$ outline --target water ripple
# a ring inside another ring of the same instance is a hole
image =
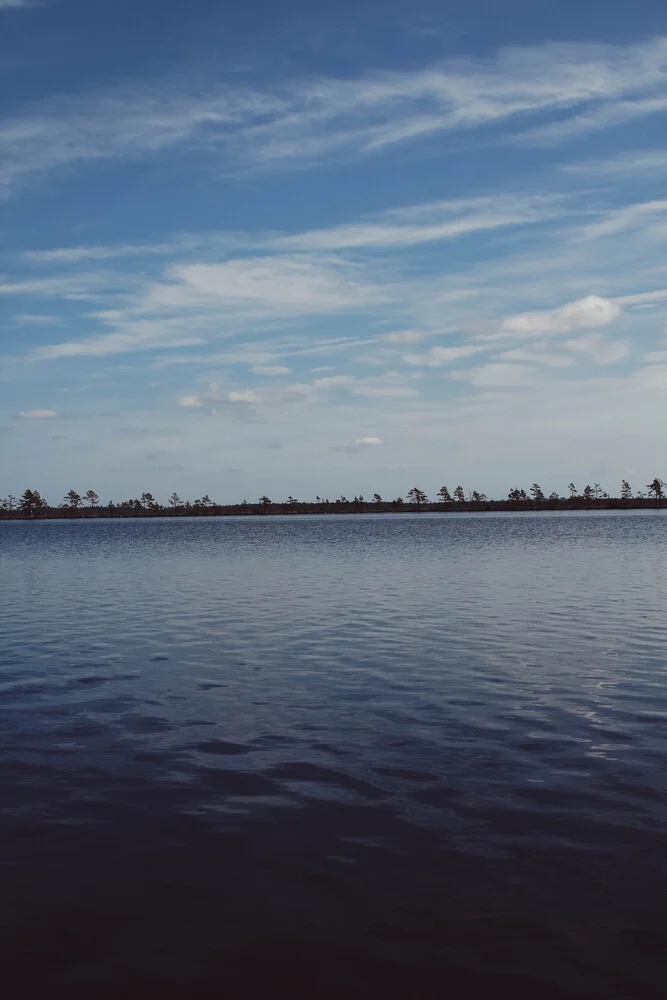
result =
[[[257,939],[269,969],[275,950],[301,968],[305,952],[345,971],[339,996],[390,967],[386,985],[424,994],[427,973],[445,974],[462,992],[510,975],[513,993],[644,997],[667,982],[667,876],[662,857],[667,818],[667,517],[659,512],[602,515],[422,516],[0,523],[0,565],[6,598],[0,610],[0,846],[6,893],[0,909],[8,966],[40,987],[79,984],[87,990],[181,977],[185,996],[195,983],[215,982],[222,964],[252,974]]]

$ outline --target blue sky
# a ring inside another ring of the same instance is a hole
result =
[[[163,502],[173,490],[192,499],[206,492],[221,502],[269,496],[403,495],[413,484],[432,494],[444,483],[497,495],[537,480],[547,492],[596,481],[615,493],[623,476],[638,490],[656,475],[667,476],[664,405],[667,382],[667,6],[663,0],[519,0],[303,2],[229,4],[210,0],[0,0],[0,231],[3,235],[0,268],[0,495],[36,487],[54,504],[72,487],[117,500],[149,489]]]

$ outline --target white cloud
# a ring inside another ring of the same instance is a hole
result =
[[[588,334],[581,337],[565,341],[562,347],[576,354],[586,356],[597,365],[610,365],[615,364],[629,356],[630,350],[629,345],[622,341],[608,341],[599,334]]]
[[[180,406],[186,408],[198,408],[204,405],[200,395],[192,394],[194,395],[183,395],[177,398],[176,402]]]
[[[80,356],[104,356],[118,353],[164,347],[196,346],[213,337],[229,336],[245,326],[256,330],[299,317],[366,310],[391,298],[391,289],[362,280],[360,269],[340,259],[270,255],[265,257],[239,258],[222,263],[175,264],[165,270],[165,280],[148,281],[134,291],[135,278],[129,274],[127,292],[120,301],[122,308],[103,309],[87,316],[107,328],[104,332],[78,339],[39,347],[32,356],[41,360]],[[52,292],[78,284],[75,276],[70,278],[37,280],[36,284],[57,282]],[[33,291],[33,282],[16,282],[5,286],[0,285],[0,291]],[[273,359],[265,353],[265,357],[255,355],[251,360],[260,364]],[[110,297],[100,280],[98,298]]]
[[[23,116],[7,120],[0,130],[0,186],[7,190],[30,173],[40,174],[62,166],[118,158],[133,158],[195,143],[217,161],[268,167],[291,161],[303,166],[330,155],[364,155],[393,143],[412,141],[437,133],[477,129],[502,121],[510,131],[531,116],[557,114],[560,120],[525,132],[524,142],[552,142],[586,130],[613,125],[666,108],[664,63],[667,43],[664,37],[627,45],[568,43],[506,48],[487,59],[457,59],[410,71],[371,72],[354,79],[333,77],[292,81],[272,91],[250,90],[233,82],[204,89],[197,83],[175,88],[172,81],[158,80],[142,87],[131,81],[117,89],[69,96],[55,96],[33,105]]]
[[[260,392],[250,389],[239,391],[232,391],[228,392],[227,397],[230,402],[254,403],[258,403],[262,401],[262,396]]]
[[[18,325],[22,326],[39,325],[57,325],[62,322],[61,318],[55,315],[39,314],[27,314],[17,314],[13,316],[13,322]]]
[[[428,352],[421,354],[409,354],[403,356],[403,360],[408,364],[414,366],[422,365],[432,367],[436,367],[456,361],[487,349],[479,345],[460,345],[462,346],[450,347],[433,346]]]
[[[102,357],[132,351],[153,349],[162,347],[195,346],[203,343],[203,338],[182,332],[180,323],[175,330],[170,323],[124,323],[120,321],[119,325],[124,332],[113,333],[50,345],[41,346],[35,350],[34,357],[38,360],[52,360],[75,357]]]
[[[29,6],[28,0],[0,0],[0,10],[5,9],[22,7]]]
[[[353,453],[382,446],[385,442],[380,437],[374,436],[363,436],[350,441],[346,444],[342,445],[331,445],[330,450],[336,452],[344,452]]]
[[[545,344],[541,342],[536,343],[523,348],[517,348],[502,352],[498,356],[498,361],[523,362],[541,365],[550,368],[570,368],[574,363],[573,357],[555,354],[545,349]]]
[[[335,259],[318,260],[310,258],[271,256],[235,259],[225,263],[176,265],[169,271],[172,282],[153,285],[146,293],[139,305],[140,311],[154,311],[200,307],[219,308],[224,302],[254,317],[306,315],[341,310],[363,308],[383,298],[378,289],[354,280],[354,269]]]
[[[18,416],[23,419],[50,419],[58,416],[55,410],[37,408],[31,410],[19,412]]]
[[[530,384],[535,380],[536,372],[535,368],[525,364],[518,364],[506,362],[495,362],[479,367],[468,372],[454,372],[450,374],[452,378],[469,381],[473,386],[485,388],[500,387],[516,387]]]
[[[417,396],[418,392],[413,387],[404,384],[402,376],[396,372],[390,371],[381,375],[362,378],[350,374],[321,377],[313,381],[313,388],[317,390],[342,389],[353,395],[380,398],[411,398]]]
[[[383,444],[383,440],[376,436],[365,436],[357,439],[352,443],[358,447],[373,447],[378,446]]]
[[[619,296],[614,300],[621,305],[643,305],[650,304],[667,299],[667,289],[661,289],[648,292],[639,293],[623,296]]]
[[[171,244],[148,245],[144,244],[130,244],[115,246],[103,246],[87,245],[40,250],[27,251],[23,252],[23,259],[37,263],[62,264],[64,265],[79,263],[86,260],[106,260],[125,257],[173,252],[174,248]]]
[[[358,383],[354,384],[351,388],[352,393],[362,396],[381,398],[405,399],[410,398],[417,397],[419,394],[417,390],[409,386],[391,385],[379,385],[365,384],[361,379]]]
[[[661,200],[629,205],[611,212],[604,218],[597,222],[584,227],[581,234],[582,239],[592,239],[617,233],[629,229],[637,224],[646,226],[646,218],[667,212],[667,200]]]
[[[667,108],[667,96],[630,101],[622,101],[605,104],[560,122],[538,127],[523,133],[518,139],[538,145],[552,145],[563,139],[568,139],[587,132],[624,124],[649,115],[663,113]]]
[[[493,198],[485,197],[435,202],[387,212],[378,217],[377,221],[338,226],[280,238],[276,243],[288,249],[321,251],[360,248],[405,247],[425,243],[453,239],[484,230],[491,230],[506,226],[542,221],[561,213],[563,209],[556,207],[554,198],[505,196],[499,195]]]
[[[277,365],[272,365],[258,364],[251,367],[251,371],[256,374],[267,376],[277,376],[289,374],[292,370],[288,367]]]
[[[556,333],[566,333],[578,328],[605,326],[615,321],[621,315],[621,308],[617,301],[590,294],[584,298],[553,309],[521,313],[502,319],[497,336],[529,336]]]
[[[627,176],[635,178],[643,174],[655,174],[659,177],[663,177],[667,171],[667,148],[656,150],[635,150],[604,159],[591,159],[562,165],[561,169],[565,172],[571,174],[585,174],[597,177],[622,177]]]
[[[321,377],[313,381],[314,385],[319,388],[327,388],[345,386],[349,386],[355,382],[355,377],[351,375],[342,375],[328,376]]]
[[[423,331],[406,329],[406,330],[395,331],[387,334],[385,339],[390,343],[411,344],[419,343],[424,339],[424,335]]]

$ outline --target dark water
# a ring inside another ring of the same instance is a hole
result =
[[[3,980],[19,980],[25,993],[48,989],[92,996],[246,996],[259,987],[269,996],[463,996],[478,988],[490,995],[638,997],[667,994],[667,511],[627,514],[450,515],[0,523],[0,919]]]

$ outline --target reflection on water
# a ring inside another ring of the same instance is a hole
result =
[[[243,992],[250,983],[283,984],[312,996],[381,990],[401,995],[506,984],[518,995],[659,996],[667,983],[667,876],[664,860],[667,723],[667,514],[650,512],[596,514],[363,516],[0,523],[0,722],[2,893],[0,912],[5,967],[34,987],[176,989],[183,997],[211,985]]]

